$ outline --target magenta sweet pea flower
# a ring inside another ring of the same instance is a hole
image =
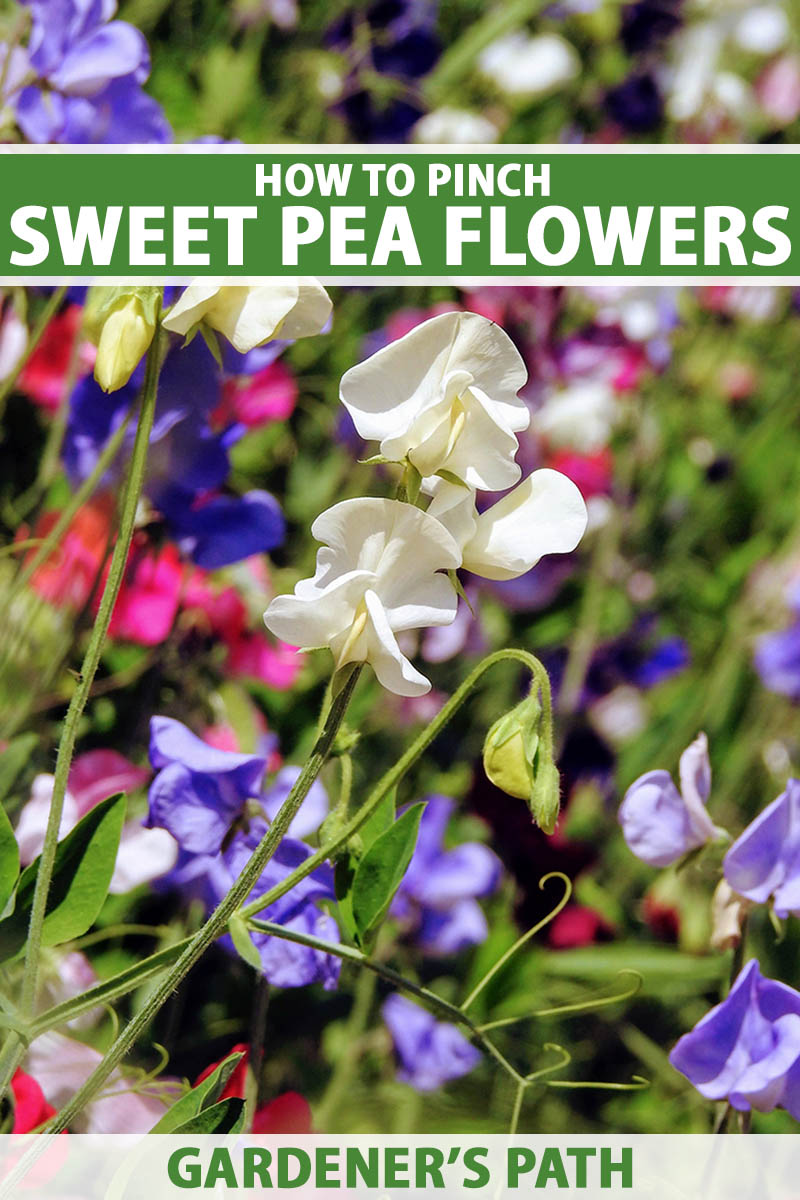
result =
[[[783,919],[790,914],[800,917],[800,780],[790,779],[784,792],[756,817],[735,842],[725,856],[723,867],[725,878],[735,892],[756,903],[765,903],[772,898],[776,914]]]
[[[681,787],[680,792],[666,770],[650,771],[635,781],[627,791],[619,810],[619,819],[626,842],[635,855],[650,866],[665,867],[675,862],[688,852],[717,837],[721,832],[710,819],[705,807],[710,792],[711,776],[706,735],[701,733],[682,755],[679,768]]]
[[[434,1091],[449,1081],[465,1076],[476,1067],[481,1057],[479,1052],[454,1025],[436,1020],[432,1014],[399,994],[389,995],[383,1006],[382,1015],[391,1035],[399,1063],[397,1075],[398,1080],[409,1084],[420,1092]]]
[[[792,988],[763,976],[757,960],[751,960],[742,970],[726,999],[714,1008],[687,1034],[680,1039],[669,1056],[671,1064],[687,1077],[702,1095],[712,1100],[727,1099],[736,1110],[767,1112],[781,1106],[800,1120],[800,994]]]

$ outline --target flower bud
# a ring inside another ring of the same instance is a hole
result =
[[[539,735],[542,711],[537,697],[531,695],[498,720],[489,730],[484,745],[483,758],[484,768],[490,781],[507,794],[525,800],[531,811],[535,821],[546,834],[552,833],[557,820],[560,802],[560,784],[558,771],[545,747],[547,743]]]
[[[530,802],[534,785],[534,764],[539,742],[538,728],[541,715],[541,707],[535,696],[530,696],[494,723],[486,736],[483,753],[484,770],[490,781],[507,794]]]
[[[106,393],[117,390],[125,385],[150,346],[156,328],[159,288],[109,288],[98,290],[92,298],[87,310],[86,329],[89,336],[97,344],[98,350],[94,372],[96,380]]]

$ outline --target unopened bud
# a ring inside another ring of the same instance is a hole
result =
[[[560,783],[558,771],[546,747],[549,743],[540,738],[542,710],[537,697],[532,695],[498,720],[489,730],[484,745],[483,758],[484,768],[490,781],[507,794],[524,800],[528,805],[535,821],[546,834],[554,832],[560,805]]]
[[[87,334],[96,342],[98,349],[94,371],[95,379],[106,392],[116,391],[125,385],[147,351],[155,333],[159,298],[158,288],[130,289],[100,289],[88,307],[86,321]]]
[[[534,784],[534,765],[539,742],[538,728],[542,710],[535,696],[530,696],[494,723],[486,736],[483,753],[484,770],[490,781],[507,794],[530,802]]]

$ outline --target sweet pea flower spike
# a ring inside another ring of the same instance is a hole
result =
[[[373,498],[358,498],[341,502],[317,517],[310,532],[325,545],[318,551],[315,577],[298,582],[294,594],[275,597],[263,617],[273,635],[292,645],[308,648],[331,647],[337,668],[352,662],[370,662],[382,686],[402,696],[420,696],[430,691],[430,682],[413,667],[400,650],[395,634],[408,630],[451,623],[456,614],[457,596],[449,580],[439,572],[458,568],[462,558],[455,540],[437,520],[421,510],[399,501]]]
[[[462,547],[462,566],[474,574],[493,580],[513,580],[529,570],[546,554],[570,552],[576,548],[586,529],[587,511],[580,489],[565,475],[547,467],[534,472],[493,505],[479,514],[472,490],[444,481],[437,481],[435,495],[428,511],[446,526]]]
[[[666,770],[650,771],[635,781],[627,791],[619,811],[619,818],[626,842],[635,855],[652,867],[667,867],[690,851],[719,836],[723,833],[711,820],[705,808],[710,791],[711,775],[706,734],[701,733],[682,755],[680,762],[680,793]]]
[[[319,333],[330,316],[332,304],[324,288],[313,278],[293,277],[283,279],[275,279],[264,285],[252,287],[205,284],[193,284],[187,287],[164,319],[163,326],[172,332],[187,335],[201,323],[223,335],[239,353],[246,353],[272,338],[295,339]]]
[[[784,792],[756,817],[729,849],[723,863],[724,877],[737,894],[755,903],[765,903],[772,898],[776,915],[782,919],[791,914],[800,917],[800,780],[790,778]]]
[[[472,488],[503,491],[518,481],[521,471],[514,460],[518,447],[516,433],[527,428],[531,417],[526,403],[516,395],[528,378],[524,362],[508,335],[496,324],[473,312],[451,312],[430,319],[346,372],[341,381],[340,396],[362,438],[380,441],[381,454],[393,461],[408,460],[424,478],[445,469]]]

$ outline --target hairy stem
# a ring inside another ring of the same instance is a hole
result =
[[[42,936],[68,779],[80,722],[100,660],[105,639],[122,582],[135,523],[136,512],[144,478],[149,440],[152,428],[157,394],[160,356],[159,340],[157,335],[148,355],[145,380],[135,441],[129,470],[118,535],[99,608],[83,661],[80,675],[64,721],[55,766],[52,798],[32,903],[25,958],[20,1009],[23,1020],[32,1018],[36,1004]],[[0,1055],[0,1094],[5,1091],[24,1053],[24,1042],[11,1034]]]

